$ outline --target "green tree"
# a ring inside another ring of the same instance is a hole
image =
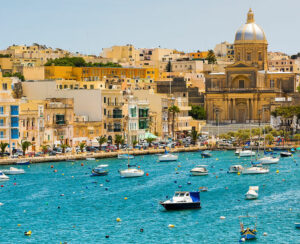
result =
[[[193,129],[191,132],[192,144],[195,145],[197,141],[199,135],[197,131]]]
[[[217,63],[217,59],[216,58],[213,50],[208,50],[208,54],[206,58],[206,61],[207,59],[209,64],[213,64]]]
[[[271,134],[267,134],[265,137],[265,140],[269,143],[267,144],[271,145],[274,139],[273,135]]]
[[[240,144],[242,143],[243,144],[248,140],[250,139],[250,134],[249,132],[245,130],[242,130],[238,132],[236,136],[237,136],[239,143]]]
[[[22,149],[23,153],[23,156],[25,156],[26,152],[28,149],[32,144],[31,142],[24,140],[22,140],[20,145]]]
[[[81,142],[79,145],[80,151],[83,152],[86,145],[84,142]]]
[[[22,83],[18,82],[19,83],[15,83],[13,87],[13,97],[17,99],[20,99],[23,95]]]
[[[205,120],[206,118],[206,114],[205,110],[203,106],[196,105],[192,105],[192,109],[189,112],[189,116],[192,116],[193,119],[198,120]]]
[[[175,115],[180,112],[179,106],[178,108],[176,105],[172,105],[174,106],[169,107],[168,110],[171,114],[172,112],[172,134],[174,140],[175,130]]]
[[[25,79],[23,75],[19,72],[12,73],[8,72],[5,72],[3,75],[3,77],[16,77],[20,79],[21,81],[25,81]]]
[[[166,72],[172,72],[172,66],[171,61],[168,61],[167,65],[166,66]]]
[[[5,152],[6,148],[9,144],[8,143],[0,142],[1,155],[3,156]]]
[[[41,145],[41,147],[43,154],[46,154],[47,153],[50,146],[48,145]]]
[[[68,146],[67,144],[61,144],[60,146],[62,150],[63,155],[64,154],[66,149]]]
[[[135,140],[132,142],[134,148],[136,146],[138,142]]]
[[[149,145],[149,147],[151,147],[151,143],[157,139],[150,137],[149,137],[147,138],[146,139],[146,140]]]
[[[231,137],[229,134],[220,134],[219,137],[220,139],[224,139],[228,140],[232,138]]]
[[[118,151],[119,149],[119,147],[122,142],[123,138],[122,140],[122,135],[115,135],[115,140],[114,141],[117,146]]]
[[[107,140],[106,136],[101,136],[97,138],[97,139],[99,146],[100,151],[101,150],[102,144],[106,143],[107,141]]]

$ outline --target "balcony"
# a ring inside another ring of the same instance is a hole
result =
[[[0,135],[0,141],[8,141],[9,139],[9,137],[5,135]]]
[[[206,92],[209,93],[246,93],[263,92],[282,92],[282,90],[278,88],[222,88],[217,87],[213,88],[206,88]]]
[[[9,126],[9,124],[4,122],[5,123],[0,123],[0,129],[7,129]]]
[[[0,113],[0,117],[8,117],[10,115],[7,113]]]
[[[115,107],[119,107],[124,105],[124,103],[116,103],[111,102],[107,103],[107,106]]]
[[[122,130],[122,128],[118,127],[108,127],[107,131],[110,132],[121,132]]]
[[[107,115],[107,118],[116,119],[122,119],[123,117],[122,113],[121,115],[119,114],[115,114],[113,115]]]
[[[19,127],[19,123],[17,122],[12,122],[11,125],[12,128],[18,128]]]

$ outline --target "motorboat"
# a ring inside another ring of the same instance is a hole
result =
[[[5,175],[1,170],[0,173],[0,181],[4,181],[9,180],[9,177]]]
[[[208,187],[207,187],[203,186],[205,187],[200,187],[198,188],[200,192],[207,192],[208,191]]]
[[[212,157],[211,151],[207,150],[206,150],[202,152],[201,151],[201,156],[205,158],[209,158]]]
[[[241,235],[240,237],[241,239],[239,240],[243,242],[248,240],[252,240],[256,239],[257,230],[256,227],[256,221],[253,228],[247,227],[245,230],[244,225],[244,223],[240,220],[243,218],[256,218],[257,220],[257,217],[251,216],[239,216],[240,221],[240,225],[241,229],[240,234]]]
[[[90,157],[86,158],[87,161],[95,161],[97,159]]]
[[[159,161],[161,162],[176,161],[178,160],[178,156],[173,154],[167,153],[159,156]]]
[[[200,192],[194,192],[182,191],[178,191],[180,192],[175,192],[174,197],[173,195],[172,199],[164,201],[163,203],[161,200],[160,204],[167,210],[174,210],[193,209],[197,209],[201,208],[200,199]]]
[[[235,152],[235,155],[239,155],[242,150],[242,148],[237,148]]]
[[[18,169],[13,167],[11,167],[8,169],[2,170],[3,173],[7,175],[14,175],[23,174],[26,172],[22,169]]]
[[[257,186],[250,186],[248,191],[245,195],[245,199],[250,200],[257,199],[258,197],[258,193],[259,187]]]
[[[244,168],[240,165],[234,165],[230,166],[230,167],[228,172],[231,173],[236,173],[241,172]]]
[[[249,157],[257,155],[256,154],[254,151],[250,150],[242,150],[241,152],[240,150],[239,156],[242,157]]]
[[[283,157],[291,157],[292,155],[292,153],[287,151],[283,151],[285,152],[280,152],[280,156]]]
[[[270,156],[266,156],[257,160],[262,164],[277,164],[279,162],[279,158]]]
[[[127,158],[132,159],[134,158],[134,155],[126,154],[118,154],[118,159],[129,159]]]
[[[128,168],[123,170],[119,170],[120,176],[123,178],[127,178],[140,177],[144,175],[144,171],[140,169],[134,168],[130,168],[133,166],[128,166]]]
[[[109,165],[100,165],[96,167],[97,168],[92,169],[92,174],[89,176],[104,176],[108,174],[108,170],[103,169]]]
[[[199,176],[208,175],[207,165],[197,165],[196,167],[191,170],[190,171],[193,176]]]
[[[262,174],[269,173],[269,169],[261,167],[260,167],[257,165],[253,166],[252,166],[248,168],[244,168],[241,172],[243,174]]]
[[[30,161],[26,160],[28,161],[20,161],[13,163],[16,165],[29,165],[30,163]]]

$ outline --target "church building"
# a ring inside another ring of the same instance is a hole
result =
[[[295,74],[290,72],[268,72],[268,43],[263,29],[255,23],[254,14],[250,8],[247,17],[247,22],[238,29],[235,35],[234,48],[235,60],[234,64],[227,66],[224,73],[211,73],[206,76],[206,83],[205,106],[207,114],[207,123],[257,123],[264,122],[266,123],[270,121],[270,113],[276,97],[288,97],[290,93],[294,93],[296,84]]]

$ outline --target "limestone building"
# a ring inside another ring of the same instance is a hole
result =
[[[226,67],[224,73],[210,73],[206,78],[206,99],[207,123],[215,122],[222,123],[257,123],[261,121],[270,122],[270,112],[276,97],[286,97],[290,93],[295,92],[295,74],[288,72],[268,72],[268,58],[267,51],[268,43],[263,29],[256,24],[254,18],[254,14],[250,8],[247,18],[247,22],[238,29],[235,36],[234,47],[235,60],[233,64]]]

